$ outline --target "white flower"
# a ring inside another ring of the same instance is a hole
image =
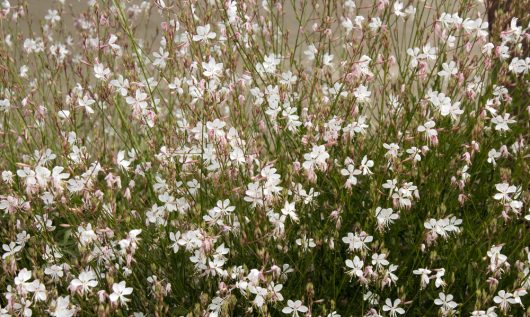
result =
[[[388,297],[385,301],[385,305],[383,305],[383,311],[388,312],[391,317],[396,317],[398,314],[401,315],[405,313],[405,310],[399,306],[402,300],[398,299],[396,299],[392,304],[392,300]]]
[[[129,87],[129,81],[120,74],[117,79],[112,80],[108,83],[112,86],[120,93],[120,95],[124,97],[127,96]]]
[[[216,63],[215,59],[211,56],[208,62],[208,63],[203,62],[202,64],[203,70],[203,74],[205,77],[218,79],[218,78],[222,76],[223,68],[223,63]]]
[[[70,289],[73,291],[78,291],[83,295],[91,290],[91,288],[92,288],[96,287],[98,283],[96,279],[96,275],[94,271],[90,270],[84,270],[79,274],[78,278],[71,281],[70,284]]]
[[[392,143],[390,144],[384,143],[383,146],[386,150],[387,148],[387,153],[384,155],[391,158],[395,158],[399,156],[399,152],[398,152],[400,148],[398,144]]]
[[[443,268],[436,270],[435,280],[435,284],[436,288],[438,288],[446,285],[445,280],[444,282],[443,277],[445,274],[445,269]]]
[[[118,41],[118,37],[114,34],[111,34],[107,43],[112,50],[117,56],[121,56],[122,54],[122,48],[117,44],[115,43]]]
[[[495,167],[496,165],[496,160],[501,157],[501,152],[497,152],[496,149],[491,149],[488,153],[488,157],[487,162],[491,164]]]
[[[508,311],[510,303],[514,300],[513,298],[513,294],[505,291],[506,290],[501,290],[497,293],[499,294],[493,298],[493,300],[499,307],[501,311],[506,312]]]
[[[356,135],[354,134],[360,134],[362,135],[366,133],[366,129],[370,126],[366,123],[366,119],[367,120],[365,116],[360,116],[357,121],[347,125],[347,126],[343,128],[343,133],[347,133],[352,137]]]
[[[125,159],[125,154],[126,152],[122,150],[118,152],[116,161],[118,166],[124,169],[124,170],[128,170],[131,163],[132,162]]]
[[[299,116],[297,115],[297,111],[298,111],[296,107],[291,107],[287,104],[284,105],[285,110],[282,111],[282,115],[286,120],[286,127],[288,131],[295,132],[299,129],[297,128],[303,124],[300,120],[299,122]]]
[[[169,246],[169,247],[173,249],[173,252],[177,253],[178,252],[181,245],[180,236],[180,231],[176,231],[178,232],[170,232],[169,235],[169,240],[172,240],[170,241],[174,243]]]
[[[276,68],[279,64],[280,66],[281,61],[280,57],[273,53],[271,53],[263,57],[264,58],[263,63],[259,64],[261,69],[262,70],[267,73],[273,74],[276,72]]]
[[[109,77],[111,74],[111,72],[109,68],[105,68],[104,64],[98,63],[94,65],[94,76],[98,79],[104,81],[106,81]]]
[[[156,66],[162,69],[164,69],[166,66],[167,59],[169,58],[169,53],[165,51],[164,51],[163,47],[160,47],[159,52],[154,52],[153,54],[154,58],[155,58],[153,62],[153,66]]]
[[[517,189],[515,185],[510,185],[507,183],[500,183],[495,185],[496,190],[499,192],[494,195],[494,199],[499,200],[503,201],[501,202],[511,201],[511,197],[510,196],[515,193]]]
[[[408,149],[407,148],[406,153],[410,155],[410,157],[414,162],[418,162],[421,161],[421,154],[420,156],[421,150],[415,147],[412,147]]]
[[[322,60],[323,66],[327,66],[328,67],[333,68],[333,61],[334,55],[327,53],[326,52],[323,56]]]
[[[362,174],[362,170],[356,169],[351,159],[347,158],[345,163],[347,167],[341,170],[341,174],[344,176],[348,176],[348,179],[345,184],[346,188],[350,188],[352,184],[353,185],[357,184],[357,176]]]
[[[316,167],[323,169],[326,167],[326,161],[329,157],[329,155],[326,150],[324,145],[314,145],[311,152],[304,154],[304,157],[305,161],[303,164],[304,169],[308,170],[312,170]]]
[[[20,286],[25,289],[30,283],[28,283],[32,276],[32,271],[30,271],[25,268],[23,268],[14,279],[14,283],[16,286]]]
[[[429,230],[431,235],[434,237],[442,236],[446,240],[449,236],[449,234],[453,232],[456,233],[460,232],[460,228],[458,227],[462,222],[462,220],[452,216],[437,220],[432,218],[424,223],[424,227]]]
[[[295,317],[299,316],[299,313],[305,313],[308,311],[308,307],[304,306],[302,302],[303,301],[298,300],[294,301],[290,300],[287,301],[287,306],[282,309],[283,314],[290,314]]]
[[[302,251],[305,252],[312,248],[314,248],[316,245],[313,238],[308,238],[305,234],[301,237],[303,238],[299,238],[295,241],[296,243],[296,244],[302,247]]]
[[[495,272],[499,271],[502,272],[502,268],[505,267],[509,267],[509,263],[507,261],[507,256],[501,253],[501,251],[503,247],[503,245],[495,245],[491,247],[489,251],[487,251],[487,255],[490,259],[490,263],[488,268],[491,272]]]
[[[495,124],[495,130],[503,132],[511,130],[510,129],[508,125],[517,122],[511,118],[509,113],[505,113],[504,115],[499,115],[491,119],[491,122]]]
[[[44,273],[49,276],[50,276],[53,281],[57,281],[61,279],[64,275],[63,267],[58,265],[54,265],[45,268]]]
[[[421,58],[420,49],[416,47],[414,48],[408,48],[406,52],[410,57],[411,58],[410,63],[410,67],[414,69],[415,68],[417,67]]]
[[[212,32],[210,32],[210,26],[211,25],[207,24],[203,26],[199,26],[195,29],[197,34],[192,36],[193,41],[202,41],[206,42],[211,39],[215,39],[216,35],[216,33]]]
[[[126,287],[126,282],[124,281],[119,282],[121,283],[114,283],[112,287],[113,292],[109,296],[111,303],[116,304],[121,304],[126,306],[127,302],[131,300],[130,299],[124,296],[130,295],[133,291],[133,287]]]
[[[514,57],[510,63],[509,68],[509,70],[516,74],[527,73],[530,68],[530,56],[525,59],[519,59],[518,57]]]
[[[422,58],[429,60],[436,60],[437,54],[436,56],[437,51],[436,47],[432,47],[430,43],[428,42],[424,47],[423,45],[422,51],[423,53],[419,56]]]
[[[348,259],[345,261],[345,265],[351,270],[346,271],[348,272],[346,273],[352,277],[355,276],[359,277],[363,276],[363,270],[364,262],[357,256],[355,256],[353,260]]]
[[[6,252],[2,255],[2,259],[4,259],[10,256],[14,255],[19,252],[22,248],[22,246],[20,245],[18,245],[14,242],[10,242],[9,245],[5,244],[2,245],[2,249]]]
[[[304,54],[310,61],[314,60],[316,55],[318,52],[317,48],[312,44],[310,44],[304,52]]]
[[[286,200],[284,208],[281,209],[282,214],[286,216],[289,216],[293,222],[298,222],[299,220],[298,215],[297,217],[295,206],[295,202],[290,203],[287,201]]]
[[[371,236],[364,232],[359,233],[352,234],[354,233],[349,232],[346,237],[343,237],[342,240],[344,243],[348,244],[348,250],[352,252],[358,250],[367,250],[369,249],[367,245],[369,243],[373,241],[373,236]]]
[[[84,95],[82,99],[78,99],[78,106],[82,108],[84,108],[85,112],[89,114],[93,114],[94,112],[93,108],[91,107],[89,107],[97,102],[91,98],[87,95]]]
[[[50,311],[50,315],[56,317],[71,317],[75,315],[76,311],[75,305],[73,308],[70,308],[70,301],[69,296],[64,296],[66,297],[59,296],[56,301],[54,301],[55,305],[53,306],[55,307],[53,311]]]
[[[230,204],[230,200],[228,199],[224,199],[226,200],[218,200],[216,203],[216,207],[213,208],[214,211],[224,216],[229,214],[233,212],[236,209],[235,206],[231,206]]]
[[[402,2],[398,1],[396,1],[393,6],[394,14],[399,17],[406,17],[407,14],[406,13],[402,11],[404,7],[404,5]]]
[[[226,124],[227,123],[223,121],[216,118],[214,121],[208,121],[206,124],[206,128],[213,133],[214,137],[221,138],[225,136],[224,126],[225,128]]]
[[[5,112],[7,113],[11,107],[10,100],[6,98],[7,99],[0,99],[0,111]]]
[[[288,72],[283,72],[281,75],[280,84],[285,85],[290,88],[297,82],[298,79],[299,78],[290,71],[286,71]]]
[[[441,292],[439,294],[439,298],[435,299],[434,302],[436,305],[441,306],[442,310],[445,311],[451,311],[455,308],[456,308],[458,304],[454,301],[453,300],[453,295],[449,294],[446,295],[445,293]]]
[[[373,254],[372,255],[372,265],[376,265],[374,266],[378,269],[380,269],[384,266],[387,266],[389,263],[388,259],[387,261],[386,258],[386,254],[382,253],[381,254],[375,253]]]
[[[440,109],[442,107],[450,107],[451,105],[451,99],[444,94],[433,91],[428,94],[427,98],[436,109]]]
[[[370,169],[370,168],[374,166],[374,163],[371,159],[370,161],[366,155],[363,158],[359,167],[361,170],[363,175],[369,175],[373,174]]]
[[[49,21],[52,24],[54,24],[60,21],[61,19],[61,17],[59,15],[57,10],[54,10],[50,9],[49,11],[48,9],[48,13],[45,17],[45,20]]]
[[[464,113],[464,111],[460,109],[460,102],[456,102],[452,104],[451,103],[447,103],[440,105],[440,114],[443,116],[451,115],[450,116],[452,120],[456,120],[458,119],[460,115]]]
[[[375,211],[376,218],[378,223],[378,227],[381,231],[382,230],[392,224],[393,224],[393,222],[399,218],[399,214],[394,212],[392,208],[388,208],[384,209],[380,207],[377,207]]]
[[[526,289],[522,288],[516,290],[513,292],[513,296],[514,298],[509,302],[512,304],[518,304],[522,307],[524,308],[524,306],[522,302],[521,297],[526,295],[527,293]]]
[[[487,311],[481,310],[478,311],[474,311],[471,313],[471,317],[498,317],[497,313],[494,311],[498,308],[494,306],[489,308],[488,307]]]
[[[70,111],[68,110],[59,110],[57,114],[60,119],[65,119],[69,118],[70,114]]]
[[[442,64],[442,68],[443,70],[438,72],[438,75],[441,77],[448,77],[456,75],[458,72],[458,68],[455,61],[451,61],[448,63],[444,63]]]
[[[368,25],[372,32],[376,33],[382,25],[382,22],[380,18],[378,17],[373,17],[375,18],[371,18],[371,20],[369,24]]]
[[[389,196],[392,196],[393,192],[396,190],[397,186],[397,180],[395,179],[391,179],[393,180],[386,180],[386,183],[381,185],[383,186],[382,187],[389,190]]]
[[[84,227],[80,225],[77,230],[79,235],[79,241],[82,246],[84,246],[91,243],[96,240],[97,240],[97,236],[95,232],[93,231],[92,226],[89,222],[85,227]]]
[[[353,29],[353,24],[351,20],[352,19],[345,17],[347,18],[343,18],[341,25],[343,27],[346,29],[346,34],[349,34]]]
[[[148,105],[147,99],[148,95],[144,93],[139,89],[138,88],[135,92],[135,97],[128,96],[126,99],[127,104],[128,104],[134,109],[146,109]]]
[[[354,91],[353,94],[358,102],[363,103],[369,101],[370,101],[371,92],[369,91],[368,91],[367,87],[363,85],[359,85]]]
[[[430,280],[429,275],[431,274],[431,270],[425,268],[421,268],[416,270],[415,271],[414,269],[413,274],[418,275],[420,275],[420,288],[423,289],[429,284]]]

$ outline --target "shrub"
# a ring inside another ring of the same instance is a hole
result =
[[[2,249],[0,316],[113,316],[289,316],[487,316],[527,314],[530,264],[529,155],[528,148],[530,101],[528,42],[530,28],[514,17],[502,32],[491,35],[483,1],[442,1],[225,0],[87,1],[89,5],[61,0],[50,4],[42,20],[33,11],[47,2],[2,0],[0,15],[0,100],[1,128],[0,234]]]

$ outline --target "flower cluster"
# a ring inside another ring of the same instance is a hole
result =
[[[484,1],[315,0],[311,1],[253,0],[142,0],[32,1],[0,0],[0,242],[2,249],[0,272],[0,316],[285,316],[514,316],[523,316],[530,302],[529,172],[530,28],[528,12],[503,13]]]

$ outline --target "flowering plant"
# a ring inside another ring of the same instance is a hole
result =
[[[35,11],[46,1],[0,0],[0,173],[0,237],[2,246],[0,316],[182,316],[434,316],[524,316],[530,299],[529,171],[530,59],[528,55],[530,28],[528,11],[510,17],[493,15],[504,27],[496,33],[490,5],[479,0],[444,1],[354,0],[167,0],[145,1],[90,0],[78,2],[50,1],[42,20]]]

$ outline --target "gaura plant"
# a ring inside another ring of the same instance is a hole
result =
[[[34,1],[0,0],[0,242],[2,249],[0,284],[0,316],[374,316],[528,316],[530,277],[530,154],[528,150],[530,102],[529,11],[512,9],[479,0],[372,0],[280,0]],[[521,0],[512,5],[528,9],[530,2]]]

